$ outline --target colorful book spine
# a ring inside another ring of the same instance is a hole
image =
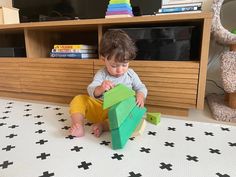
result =
[[[97,50],[93,49],[62,49],[56,48],[55,50],[55,48],[51,50],[52,52],[67,53],[75,53],[73,52],[80,53],[89,53],[87,54],[93,53],[97,53]]]
[[[77,58],[81,59],[96,58],[97,56],[97,54],[93,54],[77,53],[64,53],[54,52],[50,52],[50,57],[55,58]]]
[[[82,44],[76,45],[56,45],[58,44],[54,45],[54,49],[96,49],[97,47],[93,45],[86,45]]]
[[[179,7],[167,8],[163,8],[159,9],[159,11],[157,12],[162,13],[167,13],[180,12],[195,11],[201,10],[201,7],[197,6],[189,6],[185,7]]]

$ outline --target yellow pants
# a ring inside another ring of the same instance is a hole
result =
[[[79,113],[83,115],[86,119],[93,123],[96,123],[101,122],[107,119],[108,119],[108,112],[107,110],[103,110],[103,103],[102,101],[91,97],[86,95],[79,95],[75,97],[74,97],[70,104],[70,114],[77,113]]]

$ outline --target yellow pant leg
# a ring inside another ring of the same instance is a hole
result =
[[[93,123],[101,122],[102,121],[108,118],[108,114],[107,110],[103,110],[102,105],[103,104],[100,100],[90,97],[86,95],[79,95],[75,97],[74,97],[70,104],[70,114],[76,113],[80,113],[88,120]]]

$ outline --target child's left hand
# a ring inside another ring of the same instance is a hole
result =
[[[144,94],[141,92],[137,92],[136,95],[136,102],[137,106],[142,107],[144,107]]]

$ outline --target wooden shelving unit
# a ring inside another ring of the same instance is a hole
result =
[[[136,26],[183,23],[194,23],[199,24],[200,38],[200,53],[198,58],[193,61],[154,61],[140,60],[131,62],[131,66],[140,76],[143,82],[147,85],[149,92],[147,100],[147,106],[150,111],[159,111],[166,114],[183,115],[187,115],[189,108],[203,109],[204,103],[205,90],[209,43],[210,39],[211,13],[194,13],[190,14],[169,14],[165,15],[110,19],[73,20],[67,21],[43,22],[26,23],[11,25],[0,25],[0,38],[1,42],[0,47],[6,47],[25,46],[27,58],[0,58],[0,96],[28,99],[32,99],[63,103],[69,103],[73,96],[86,93],[86,87],[91,81],[95,72],[104,64],[98,59],[81,60],[75,59],[55,59],[49,58],[49,53],[54,44],[58,43],[75,43],[77,42],[98,45],[101,38],[105,30],[112,27]]]

